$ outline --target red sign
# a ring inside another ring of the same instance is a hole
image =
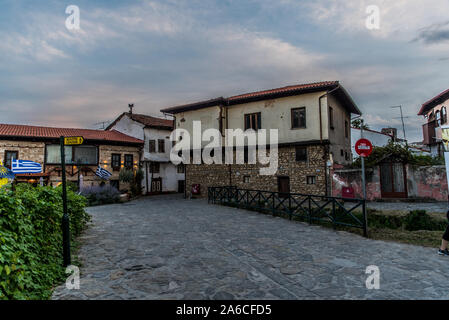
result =
[[[360,139],[356,142],[355,147],[355,149],[356,153],[362,157],[367,157],[372,153],[373,149],[373,147],[370,141],[366,139]]]

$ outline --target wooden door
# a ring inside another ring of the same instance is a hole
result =
[[[162,179],[160,178],[153,178],[151,184],[151,192],[154,193],[161,193],[162,191]]]
[[[280,176],[282,177],[278,177],[278,189],[279,195],[280,197],[284,197],[288,195],[290,192],[290,181],[288,176]]]
[[[408,194],[407,192],[406,169],[404,164],[402,163],[387,162],[387,163],[380,163],[381,187],[381,192],[382,198],[407,198]]]

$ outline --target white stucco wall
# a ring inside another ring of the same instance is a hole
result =
[[[144,125],[131,119],[125,115],[110,130],[116,130],[125,134],[144,140],[144,149],[141,158],[141,167],[144,173],[144,177],[142,181],[142,186],[145,192],[150,192],[151,188],[151,177],[162,178],[162,192],[178,192],[178,180],[184,180],[185,178],[183,173],[177,173],[177,167],[170,162],[170,150],[172,145],[170,139],[169,139],[171,131],[145,127]],[[160,172],[158,173],[151,174],[149,165],[144,164],[150,161],[155,161],[160,163]],[[158,139],[164,139],[165,143],[165,152],[163,153],[158,152]],[[156,152],[152,153],[149,152],[149,140],[155,140]],[[148,191],[147,188],[147,180],[148,182]]]
[[[364,130],[363,133],[364,138],[369,140],[372,144],[374,146],[382,147],[383,146],[387,145],[391,139],[391,136],[387,135],[377,132],[366,130]],[[358,140],[361,139],[361,129],[351,128],[351,139],[352,143],[351,147],[352,153],[354,159],[358,157],[360,156],[355,152],[355,145]]]

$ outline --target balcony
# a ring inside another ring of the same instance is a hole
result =
[[[436,121],[431,121],[423,125],[423,136],[424,138],[423,143],[426,145],[432,145],[437,143],[437,139],[436,141],[437,136],[436,132],[437,130]]]

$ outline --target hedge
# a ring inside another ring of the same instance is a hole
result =
[[[44,187],[35,187],[25,184],[19,184],[14,192],[7,188],[0,188],[0,299],[48,299],[51,295],[52,287],[66,277],[62,265],[62,233],[61,229],[62,209],[62,188]],[[68,188],[68,210],[70,217],[70,226],[72,239],[79,235],[86,225],[89,219],[88,215],[84,210],[87,199]]]

